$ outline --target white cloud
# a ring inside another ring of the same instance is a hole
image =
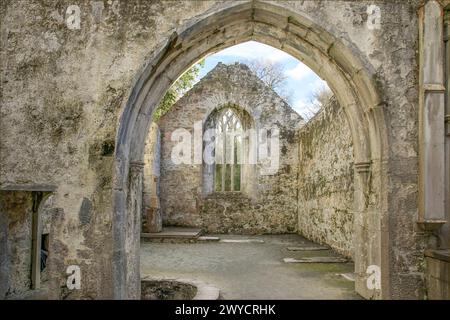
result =
[[[299,99],[295,101],[294,100],[293,106],[292,106],[295,111],[300,114],[305,121],[307,121],[311,119],[318,111],[317,107],[316,107],[318,102],[317,100],[311,101],[307,101],[303,99]]]
[[[253,41],[249,41],[225,49],[219,52],[214,55],[216,57],[237,57],[243,59],[266,59],[275,62],[279,62],[293,57],[282,51],[267,45]]]
[[[323,80],[320,77],[313,82],[308,85],[311,87],[312,92],[314,92],[320,89],[328,87],[328,86],[327,82]]]
[[[293,79],[298,81],[299,80],[305,79],[307,77],[315,74],[311,69],[304,64],[300,62],[294,67],[294,68],[286,70],[285,74],[289,77],[293,78]]]
[[[304,112],[306,108],[307,103],[303,100],[301,99],[299,99],[295,101],[294,100],[292,108],[300,114],[302,115]]]

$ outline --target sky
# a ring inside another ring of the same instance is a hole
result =
[[[292,99],[291,107],[305,118],[310,118],[311,114],[306,107],[312,99],[313,92],[322,87],[327,86],[327,83],[319,77],[309,68],[297,59],[286,53],[273,47],[254,41],[249,41],[233,46],[209,56],[205,60],[205,66],[200,70],[199,79],[203,77],[216,66],[218,62],[229,64],[236,62],[245,62],[251,59],[256,59],[269,60],[273,62],[279,63],[283,66],[285,73],[288,77],[286,83],[287,86],[286,91],[292,93]]]

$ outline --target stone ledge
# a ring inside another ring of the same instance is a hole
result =
[[[28,191],[47,192],[54,192],[57,188],[57,186],[48,184],[6,184],[1,186],[0,187],[0,191]]]
[[[239,191],[216,191],[212,193],[211,193],[204,197],[205,201],[212,200],[228,200],[232,198],[233,199],[242,199],[250,201],[253,199],[243,192]]]
[[[450,249],[447,249],[435,250],[430,249],[425,251],[425,256],[428,257],[444,261],[450,263]]]
[[[425,220],[423,221],[418,221],[417,224],[421,230],[426,231],[433,231],[437,230],[448,221],[444,220]]]

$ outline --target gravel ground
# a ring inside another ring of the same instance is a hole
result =
[[[262,239],[265,243],[224,243],[218,242],[196,243],[141,243],[141,277],[151,276],[196,279],[220,288],[222,299],[361,299],[354,291],[354,282],[345,279],[338,274],[353,272],[354,268],[353,263],[305,264],[291,264],[283,262],[283,258],[295,258],[319,256],[339,256],[331,250],[321,251],[288,251],[286,247],[297,246],[310,246],[315,244],[297,235],[234,236],[230,235],[216,235],[223,239]]]

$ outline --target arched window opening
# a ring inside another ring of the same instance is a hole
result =
[[[216,192],[233,191],[241,191],[241,178],[242,174],[241,170],[242,160],[242,133],[243,133],[241,120],[232,109],[227,108],[222,111],[217,120],[216,126],[215,155],[215,169],[214,184]]]

